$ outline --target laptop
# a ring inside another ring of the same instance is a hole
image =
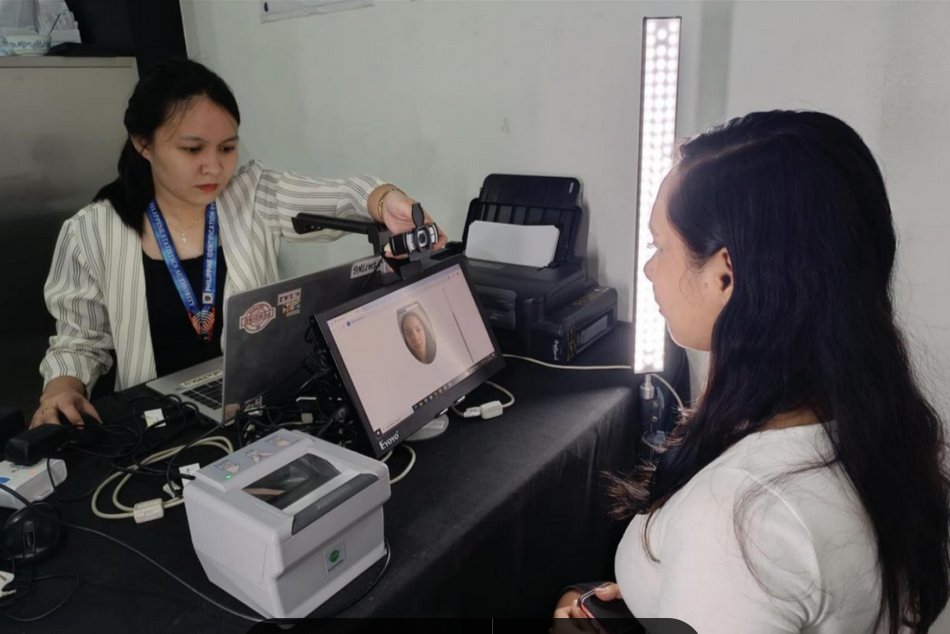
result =
[[[302,364],[311,350],[306,338],[310,317],[358,297],[371,283],[368,279],[379,267],[379,258],[373,257],[352,262],[319,272],[281,281],[228,297],[225,308],[225,327],[222,344],[224,355],[149,382],[147,386],[160,394],[176,396],[195,405],[203,416],[216,423],[229,422],[240,409],[285,403],[309,376]]]

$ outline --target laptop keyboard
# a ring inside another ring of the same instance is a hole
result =
[[[219,378],[202,384],[193,389],[183,392],[182,395],[212,409],[219,409],[222,407],[223,391],[223,378]]]

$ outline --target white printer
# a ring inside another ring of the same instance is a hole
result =
[[[268,618],[304,618],[385,556],[382,506],[390,497],[389,473],[385,464],[296,431],[280,430],[198,471],[194,480],[185,486],[183,494],[193,545],[209,580]]]

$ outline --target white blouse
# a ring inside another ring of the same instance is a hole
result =
[[[822,468],[783,478],[789,471],[831,455],[831,444],[821,424],[754,433],[738,442],[689,481],[656,514],[649,526],[649,544],[659,563],[652,561],[641,544],[645,515],[634,517],[616,552],[615,571],[624,600],[635,616],[674,618],[687,623],[700,634],[856,634],[873,632],[881,594],[875,537],[870,521],[850,482],[840,467]],[[757,575],[752,575],[739,544],[745,545],[745,554]],[[734,519],[737,508],[740,514],[738,527]]]

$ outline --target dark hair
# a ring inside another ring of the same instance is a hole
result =
[[[151,140],[156,130],[177,114],[184,111],[196,98],[206,97],[229,113],[239,125],[240,116],[236,99],[228,86],[218,75],[199,63],[188,60],[173,60],[158,65],[138,82],[130,99],[124,117],[124,124],[128,134],[118,162],[118,178],[100,189],[93,201],[108,200],[124,223],[141,235],[143,228],[145,210],[155,194],[150,163],[138,153],[131,139],[137,135]]]
[[[708,383],[694,410],[684,413],[656,466],[645,465],[630,481],[614,480],[620,511],[653,513],[717,456],[778,414],[808,408],[820,419],[831,441],[833,456],[816,467],[839,465],[852,482],[875,531],[882,591],[878,624],[886,615],[889,632],[896,634],[904,622],[915,632],[926,632],[946,605],[950,588],[948,477],[944,469],[945,441],[941,421],[918,387],[902,335],[895,324],[891,285],[896,246],[891,210],[882,175],[868,147],[853,129],[833,116],[814,112],[773,111],[748,114],[687,140],[680,147],[676,186],[669,197],[669,222],[690,250],[695,269],[724,247],[730,255],[734,273],[734,292],[713,327]]]
[[[426,319],[424,319],[420,313],[413,310],[408,310],[399,319],[400,330],[408,350],[419,361],[426,364],[430,364],[434,360],[436,353],[436,343]],[[419,358],[409,344],[408,340],[405,335],[404,323],[409,316],[416,318],[420,323],[425,333],[426,341],[426,358]]]

